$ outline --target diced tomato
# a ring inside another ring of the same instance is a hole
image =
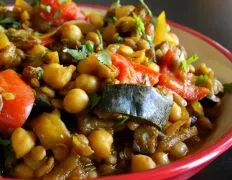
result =
[[[164,73],[163,72],[160,76],[159,84],[173,91],[178,94],[182,97],[186,99],[187,100],[192,101],[199,100],[203,98],[209,94],[209,90],[207,88],[201,87],[197,87],[197,86],[186,83],[184,83],[176,78],[171,76]]]
[[[120,73],[119,74],[117,78],[121,83],[132,84],[145,84],[145,76],[147,76],[151,86],[155,85],[158,82],[159,78],[159,73],[143,65],[138,64],[130,61],[128,59],[121,55],[113,53],[111,53],[112,63],[118,68]]]
[[[14,128],[21,127],[24,123],[28,117],[32,109],[35,100],[34,95],[31,88],[23,81],[15,71],[11,70],[7,70],[0,72],[0,86],[2,90],[6,92],[11,93],[15,96],[12,100],[5,100],[3,97],[3,107],[0,113],[0,128]]]
[[[41,40],[41,45],[46,46],[53,43],[55,40],[53,37],[46,37],[48,38],[43,38],[39,39]]]
[[[67,1],[63,3],[59,3],[59,0],[42,0],[41,3],[43,5],[51,7],[51,12],[45,12],[47,11],[42,8],[41,9],[40,15],[45,19],[49,21],[54,25],[59,25],[65,22],[65,21],[76,20],[78,19],[83,20],[85,19],[85,15],[81,13],[81,12],[77,5],[71,1],[69,0],[65,0]],[[59,14],[56,14],[57,13]]]
[[[171,69],[172,60],[174,56],[174,54],[172,50],[169,50],[165,55],[162,61],[161,69],[161,73],[159,81],[159,84],[169,89],[178,94],[187,100],[192,101],[199,100],[208,95],[209,94],[209,90],[207,88],[201,87],[196,86],[191,84],[186,80],[184,80],[182,76],[183,74],[183,70],[181,69],[175,70],[175,72],[172,72]],[[188,80],[189,75],[187,73],[185,74]]]

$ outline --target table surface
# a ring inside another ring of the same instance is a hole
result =
[[[168,0],[145,0],[156,16],[157,14],[163,10],[167,12],[168,19],[196,30],[208,36],[216,41],[231,51],[232,49],[232,0]],[[192,180],[209,180],[218,179],[222,180],[227,179],[232,179],[232,148],[218,158],[207,167],[195,176],[190,179]],[[114,1],[108,0],[78,0],[77,3],[88,3],[100,5],[109,5]],[[140,0],[120,0],[124,4],[137,4]],[[14,2],[12,1],[6,1],[9,2]]]

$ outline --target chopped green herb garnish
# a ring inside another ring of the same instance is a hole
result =
[[[94,44],[93,44],[89,42],[87,42],[86,45],[85,45],[87,50],[92,53],[93,51],[94,53]]]
[[[0,137],[0,145],[3,146],[7,146],[11,144],[11,141],[8,139],[4,139]]]
[[[42,4],[40,4],[41,9],[42,9],[48,13],[51,13],[51,6]]]
[[[36,6],[40,4],[40,0],[33,0],[31,4],[31,6]]]
[[[97,106],[97,105],[100,101],[101,100],[101,96],[99,95],[100,94],[94,93],[90,95],[91,109],[92,109]]]
[[[150,10],[148,6],[144,1],[145,0],[140,0],[140,2],[144,7],[147,11],[149,15],[151,18],[151,22],[154,24],[156,24],[157,20],[157,18],[153,16],[153,14],[151,10]]]
[[[201,76],[197,76],[195,84],[198,86],[203,84],[209,80],[207,79],[209,79],[207,75],[199,75]]]
[[[222,85],[224,86],[224,92],[228,93],[232,93],[232,83],[226,83]]]
[[[66,53],[67,53],[76,61],[82,60],[86,58],[87,56],[87,54],[85,46],[84,47],[83,45],[81,50],[76,49],[72,49],[66,48],[62,51]]]
[[[0,25],[7,25],[12,27],[13,28],[18,29],[20,25],[20,23],[16,21],[11,17],[7,17],[7,18],[0,20]]]
[[[110,54],[108,50],[103,50],[99,52],[98,51],[97,57],[100,62],[106,65],[112,64],[111,58]]]
[[[199,59],[199,56],[197,54],[193,54],[192,56],[185,60],[181,62],[181,66],[184,71],[188,71],[187,70],[190,64],[194,63],[195,62]]]
[[[100,41],[99,48],[103,48],[103,38],[100,31],[98,30],[97,29],[97,34],[99,38]]]
[[[137,35],[140,36],[144,34],[145,32],[145,25],[141,17],[137,15],[134,13],[133,12],[133,16],[135,20],[136,25]]]
[[[60,17],[62,13],[61,10],[57,10],[54,15],[55,20],[56,19]]]
[[[119,7],[121,3],[120,0],[116,0],[114,3],[115,6],[118,7]]]

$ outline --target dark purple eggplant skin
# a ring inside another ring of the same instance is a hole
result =
[[[213,96],[209,96],[205,97],[201,100],[200,99],[200,103],[201,103],[203,107],[212,108],[221,102],[219,97],[218,97],[214,95]]]
[[[118,113],[130,116],[135,118],[142,119],[157,126],[161,130],[168,120],[169,115],[173,102],[170,98],[161,94],[157,89],[153,87],[136,85],[128,84],[118,84],[116,85],[106,85],[103,92],[101,100],[98,106],[99,110],[106,113]]]

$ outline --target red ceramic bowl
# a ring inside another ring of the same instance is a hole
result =
[[[230,107],[232,107],[232,95],[226,95],[222,101],[222,111],[220,116],[215,123],[216,123],[216,127],[214,131],[208,138],[205,144],[195,153],[191,154],[184,158],[167,165],[147,171],[139,173],[134,173],[98,178],[104,180],[126,180],[131,179],[135,180],[150,179],[154,179],[158,180],[163,179],[168,179],[181,180],[189,178],[204,168],[216,158],[232,146],[232,124],[231,120],[232,114]],[[213,40],[200,33],[181,25],[177,24],[173,22],[168,22],[171,26],[173,32],[175,32],[178,36],[182,45],[184,46],[189,53],[196,52],[207,65],[211,67],[214,71],[217,77],[223,82],[231,82],[232,72],[232,53]],[[103,6],[89,5],[79,5],[83,10],[88,9],[94,9],[102,12],[103,14],[107,8]],[[7,179],[1,178],[5,180]]]

